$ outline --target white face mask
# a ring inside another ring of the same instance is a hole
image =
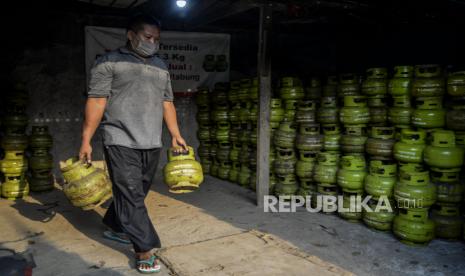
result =
[[[154,55],[159,49],[159,42],[157,41],[153,43],[146,41],[140,40],[139,38],[135,38],[136,45],[135,46],[132,39],[131,44],[134,51],[138,54],[143,57],[149,57]]]

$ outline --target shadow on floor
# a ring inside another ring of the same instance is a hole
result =
[[[109,275],[120,276],[129,274],[134,276],[132,269],[125,265],[116,267],[108,267],[101,259],[91,263],[83,259],[79,253],[69,252],[69,248],[73,248],[73,242],[70,242],[66,248],[59,248],[51,244],[49,239],[45,239],[43,231],[36,232],[31,232],[31,225],[24,221],[12,219],[16,233],[25,233],[16,239],[12,240],[1,239],[0,248],[10,249],[7,255],[12,255],[12,248],[25,248],[28,255],[32,255],[36,266],[33,270],[33,275],[65,275],[69,276],[94,275]],[[111,241],[107,241],[101,238],[100,215],[95,212],[85,212],[71,206],[63,196],[61,191],[56,190],[48,193],[36,194],[32,194],[32,197],[39,202],[27,202],[23,200],[16,200],[10,206],[17,210],[20,214],[28,219],[46,224],[53,221],[57,215],[62,215],[76,229],[95,242],[96,246],[106,246],[120,251],[131,259],[130,248],[126,248],[115,246]],[[38,231],[40,227],[32,226],[33,231]],[[51,228],[45,228],[48,232]],[[59,227],[55,230],[60,231]]]
[[[31,269],[30,261],[35,264],[32,267],[32,275],[66,275],[70,276],[95,275],[108,275],[119,276],[127,275],[124,271],[128,269],[118,267],[118,268],[105,267],[105,263],[93,264],[89,263],[82,259],[78,254],[66,252],[41,241],[39,237],[34,238],[30,238],[28,249],[23,252],[15,252],[7,247],[0,246],[0,250],[6,250],[11,251],[7,254],[2,254],[1,260],[9,261],[6,263],[2,263],[0,270],[1,275],[6,276],[29,275],[22,272],[27,268]],[[23,256],[27,256],[25,261]]]
[[[17,210],[21,215],[31,220],[46,223],[53,220],[56,215],[61,215],[77,230],[93,241],[98,245],[109,247],[120,252],[128,257],[128,264],[133,267],[134,254],[132,250],[132,246],[119,244],[108,240],[102,237],[102,232],[106,229],[102,222],[102,216],[97,212],[93,210],[85,211],[79,208],[72,206],[61,190],[55,189],[53,191],[40,193],[31,193],[29,196],[39,203],[25,201],[20,199],[15,201],[11,206]],[[108,207],[110,200],[103,204]]]

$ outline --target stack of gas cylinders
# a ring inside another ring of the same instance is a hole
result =
[[[324,82],[317,78],[301,79],[293,77],[281,77],[275,83],[271,100],[270,139],[270,193],[280,196],[300,195],[315,198],[324,195],[342,196],[338,203],[343,209],[333,213],[351,222],[363,223],[368,227],[382,231],[390,231],[402,242],[413,245],[426,245],[434,238],[451,239],[463,239],[465,235],[464,218],[464,175],[463,171],[465,142],[465,72],[444,72],[442,67],[437,65],[418,65],[414,66],[396,66],[390,70],[386,68],[368,68],[364,74],[347,73],[327,77]],[[199,89],[197,96],[200,147],[198,151],[205,173],[255,189],[256,175],[256,155],[258,107],[258,78],[236,80],[228,84],[218,83],[210,93],[207,87]],[[367,204],[371,210],[361,207],[358,201],[351,200],[357,198],[368,199]],[[382,203],[391,208],[376,208]]]

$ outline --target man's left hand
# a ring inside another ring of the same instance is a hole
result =
[[[185,141],[182,137],[178,136],[180,137],[173,137],[172,140],[172,147],[176,149],[175,152],[176,152],[180,153],[183,149],[186,153],[188,150],[187,145]]]

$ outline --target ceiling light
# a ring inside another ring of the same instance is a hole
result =
[[[184,8],[186,6],[187,2],[186,0],[177,0],[176,3],[177,6],[181,8]]]

